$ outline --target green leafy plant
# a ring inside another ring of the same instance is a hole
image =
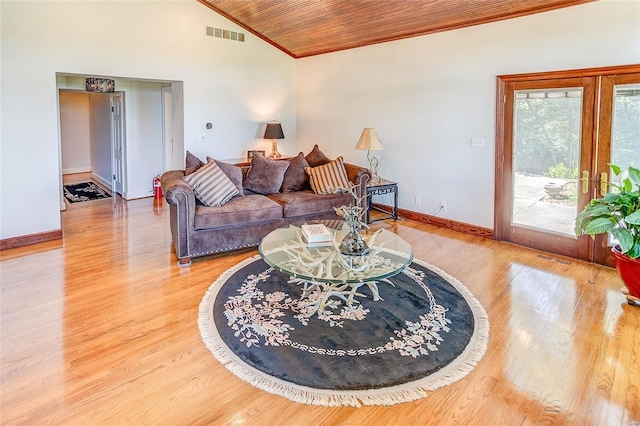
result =
[[[547,176],[557,178],[575,179],[578,178],[578,168],[569,169],[571,168],[565,166],[563,162],[561,162],[556,165],[549,168],[546,174]]]
[[[634,259],[640,258],[640,169],[629,167],[626,171],[622,171],[618,165],[609,164],[615,176],[621,176],[621,184],[610,184],[613,190],[607,193],[603,197],[591,200],[577,217],[575,229],[576,235],[586,234],[595,237],[595,235],[608,233],[616,240],[621,252]]]

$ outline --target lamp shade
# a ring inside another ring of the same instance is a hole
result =
[[[284,139],[285,137],[283,132],[282,127],[280,122],[269,122],[267,124],[264,136],[264,139]]]
[[[355,148],[357,150],[383,150],[384,148],[374,128],[364,128],[361,135]]]

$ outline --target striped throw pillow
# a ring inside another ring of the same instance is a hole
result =
[[[326,164],[315,167],[306,167],[305,170],[309,176],[312,189],[317,194],[328,194],[335,193],[337,189],[342,188],[346,189],[349,185],[349,181],[342,157],[338,157],[337,159]]]
[[[212,158],[206,164],[190,175],[183,177],[183,180],[191,186],[195,195],[205,206],[216,207],[223,205],[233,197],[239,193],[238,189]]]

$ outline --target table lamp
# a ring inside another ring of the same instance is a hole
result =
[[[277,139],[284,139],[285,137],[283,132],[282,127],[280,122],[272,121],[273,122],[268,122],[265,130],[264,139],[272,139],[272,152],[269,157],[273,159],[277,159],[281,157],[281,155],[277,149]]]
[[[370,172],[372,176],[371,184],[378,184],[381,180],[378,174],[378,158],[369,155],[371,150],[383,150],[384,148],[374,128],[364,128],[355,148],[357,150],[367,150],[367,157],[370,167]]]

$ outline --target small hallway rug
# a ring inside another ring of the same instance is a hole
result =
[[[92,182],[85,182],[81,183],[64,185],[64,196],[70,203],[74,203],[102,199],[111,198],[111,195],[96,184]]]
[[[393,405],[426,397],[428,392],[462,379],[473,369],[485,353],[489,336],[489,323],[485,310],[466,287],[450,275],[424,262],[416,260],[401,273],[391,278],[390,283],[378,282],[380,296],[385,300],[374,301],[365,285],[359,290],[365,297],[358,298],[361,303],[350,309],[337,301],[328,315],[306,318],[300,315],[302,287],[289,282],[289,277],[268,266],[258,255],[250,258],[223,273],[209,288],[200,304],[198,323],[203,341],[212,354],[236,376],[265,391],[282,396],[298,403],[327,406]]]

